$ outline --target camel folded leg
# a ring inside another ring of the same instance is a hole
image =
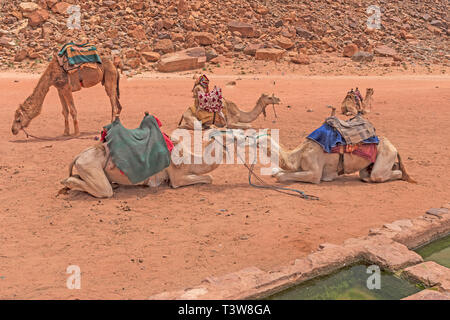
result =
[[[194,128],[194,123],[196,120],[198,121],[195,116],[192,112],[190,108],[183,113],[183,114],[178,126],[178,128],[183,129],[193,130]]]
[[[106,160],[104,151],[97,148],[91,148],[86,150],[81,154],[77,158],[74,165],[79,175],[79,179],[77,176],[72,176],[60,182],[64,185],[71,189],[84,191],[98,198],[108,198],[113,196],[113,189],[103,169]]]
[[[370,182],[384,182],[392,180],[397,180],[402,179],[402,172],[399,170],[393,170],[394,165],[397,158],[397,151],[393,145],[384,137],[380,142],[378,149],[378,154],[371,173],[370,176]]]
[[[278,182],[291,182],[289,181],[301,182],[319,184],[320,182],[320,174],[317,174],[317,172],[311,171],[301,171],[297,172],[281,172],[279,173],[275,176]]]
[[[228,124],[228,128],[233,129],[250,129],[251,127],[251,125],[247,123],[244,123],[239,122],[235,123],[230,123]]]
[[[178,177],[174,180],[171,179],[170,182],[172,188],[176,188],[184,186],[192,185],[197,184],[211,184],[212,182],[212,177],[209,175],[198,175],[190,174],[192,175],[187,175],[179,177]]]

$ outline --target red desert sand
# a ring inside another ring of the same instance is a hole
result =
[[[32,121],[28,131],[34,135],[46,137],[51,141],[27,139],[23,132],[14,137],[10,130],[15,110],[33,90],[38,78],[16,74],[3,74],[0,78],[0,138],[0,299],[144,299],[161,292],[193,286],[208,276],[218,276],[252,266],[265,270],[288,263],[313,251],[322,243],[341,243],[348,238],[366,235],[369,229],[400,219],[417,217],[430,208],[449,201],[449,187],[450,147],[447,129],[450,122],[450,82],[448,76],[431,76],[397,75],[364,77],[305,77],[290,75],[271,77],[266,75],[220,76],[209,74],[212,85],[221,86],[225,97],[237,103],[240,108],[249,110],[263,91],[281,98],[276,123],[270,105],[266,121],[261,115],[252,126],[256,128],[280,128],[280,143],[291,148],[296,146],[330,114],[329,104],[339,107],[348,89],[358,87],[364,93],[367,86],[375,89],[373,109],[368,118],[376,127],[378,135],[387,137],[398,149],[409,173],[419,184],[397,181],[378,184],[362,183],[356,175],[343,176],[333,182],[324,182],[319,185],[295,183],[290,186],[320,197],[320,201],[308,201],[267,190],[255,189],[248,185],[246,168],[242,165],[225,165],[213,172],[213,184],[172,189],[166,186],[156,189],[138,187],[119,187],[111,199],[96,199],[85,193],[74,191],[57,196],[61,180],[67,177],[69,164],[76,155],[97,142],[93,139],[110,120],[110,104],[102,86],[74,93],[82,139],[63,138],[64,122],[56,90],[52,87],[45,101],[41,115]],[[129,128],[137,127],[146,110],[157,116],[163,123],[162,129],[169,134],[175,129],[181,115],[192,102],[191,90],[193,82],[192,74],[183,76],[164,75],[121,80],[122,123]],[[68,265],[78,265],[82,271],[81,290],[69,290],[66,286]],[[276,183],[271,177],[264,177],[266,182]],[[226,86],[231,81],[236,81],[236,86]]]

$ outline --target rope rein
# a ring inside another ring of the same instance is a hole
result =
[[[248,170],[248,177],[249,185],[256,188],[269,189],[273,190],[280,193],[296,197],[299,197],[306,200],[319,200],[319,197],[312,195],[307,194],[302,191],[297,189],[277,186],[268,184],[257,175],[254,171],[254,167],[256,164],[256,156],[253,163],[249,166],[241,156],[238,152],[237,156]],[[254,138],[256,143],[259,138],[263,136],[267,136],[269,134],[264,134],[256,137],[246,136],[246,138]],[[262,184],[258,185],[254,184],[251,179],[252,175]],[[228,155],[229,153],[228,148],[219,141],[217,139],[216,142],[220,143],[225,149]],[[220,130],[219,132],[223,134],[227,132],[227,131]],[[255,142],[254,147],[256,152],[257,145]]]
[[[35,136],[31,134],[29,134],[22,126],[21,130],[26,134],[27,140],[30,137],[38,140],[47,141],[55,141],[55,139],[53,138],[47,138]],[[92,140],[92,137],[73,137],[66,140],[76,139],[79,139]]]

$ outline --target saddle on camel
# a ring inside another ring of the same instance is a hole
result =
[[[273,140],[267,146],[268,154],[274,149],[279,154],[279,168],[273,168],[272,175],[279,182],[303,182],[319,184],[323,181],[332,181],[343,174],[359,173],[360,179],[366,182],[377,183],[398,180],[402,180],[412,183],[416,183],[408,174],[397,149],[386,137],[378,137],[373,126],[359,114],[348,121],[342,121],[334,116],[335,108],[333,108],[332,116],[326,119],[322,126],[314,131],[299,145],[293,149],[286,149]]]
[[[64,45],[58,53],[57,58],[59,64],[69,76],[69,81],[74,91],[80,90],[83,86],[83,78],[80,72],[82,69],[89,68],[93,70],[97,70],[98,66],[102,64],[102,60],[98,54],[97,49],[94,45],[88,43],[82,44],[76,44],[73,42],[69,42]]]
[[[338,175],[345,174],[344,154],[346,153],[361,157],[369,161],[372,166],[375,162],[377,155],[377,146],[379,142],[375,129],[371,123],[358,114],[346,122],[333,116],[327,118],[321,127],[312,132],[307,138],[312,140],[318,143],[326,153],[339,153]]]
[[[194,104],[190,108],[197,119],[201,122],[203,127],[208,127],[212,125],[220,127],[226,126],[226,109],[223,108],[222,90],[214,86],[213,90],[209,91],[209,80],[206,75],[201,75],[195,82],[192,92],[193,92]]]
[[[110,100],[111,108],[111,121],[114,121],[115,116],[120,114],[122,107],[119,101],[120,94],[119,87],[120,74],[117,68],[121,61],[112,61],[106,57],[100,58],[96,47],[88,43],[80,44],[69,42],[63,46],[59,52],[54,54],[53,58],[45,69],[32,93],[16,110],[11,130],[14,135],[18,134],[21,129],[26,133],[25,129],[29,126],[30,122],[41,113],[44,100],[51,86],[53,86],[57,89],[62,108],[62,113],[64,117],[64,135],[69,135],[69,115],[72,116],[75,136],[80,134],[77,116],[77,112],[72,93],[80,90],[83,88],[89,88],[101,83],[104,87],[107,94]]]
[[[91,147],[86,149],[76,156],[69,166],[69,177],[60,182],[65,186],[59,193],[65,193],[69,190],[77,190],[86,192],[95,197],[101,198],[113,196],[112,182],[121,185],[142,185],[156,188],[166,182],[173,188],[197,184],[212,184],[212,177],[208,173],[214,170],[219,166],[221,162],[205,163],[204,156],[215,157],[215,146],[211,145],[217,141],[213,138],[208,142],[202,155],[195,154],[190,151],[190,146],[184,145],[182,140],[173,141],[160,130],[161,123],[157,118],[146,113],[138,129],[129,130],[123,127],[118,118],[112,123],[104,127],[101,142]],[[177,147],[177,152],[183,154],[183,158],[187,157],[190,161],[178,163],[170,160],[173,147]],[[72,174],[75,166],[77,174]],[[219,145],[226,150],[226,145]]]

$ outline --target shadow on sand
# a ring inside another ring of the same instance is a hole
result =
[[[60,136],[54,137],[44,136],[40,136],[36,138],[31,136],[27,138],[18,140],[11,140],[8,142],[17,143],[26,143],[47,142],[67,141],[69,140],[82,139],[87,140],[98,141],[99,133],[100,132],[81,132],[79,136]]]

